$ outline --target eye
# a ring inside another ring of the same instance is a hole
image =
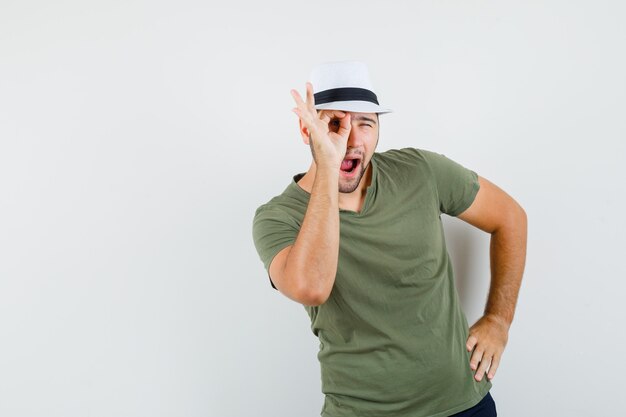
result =
[[[340,125],[340,121],[337,119],[333,119],[335,120],[331,120],[330,124],[333,126],[338,126]]]
[[[360,126],[366,126],[371,128],[373,126],[369,124],[363,124]]]

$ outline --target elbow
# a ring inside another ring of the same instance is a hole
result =
[[[287,265],[284,271],[284,275],[290,277],[287,281],[291,283],[291,298],[306,306],[318,306],[325,303],[329,297],[335,280],[336,268],[333,270],[322,270],[309,263],[296,263],[292,262]]]
[[[307,298],[305,303],[303,303],[304,305],[314,307],[320,306],[326,302],[329,296],[329,294],[327,295],[313,294],[308,297]]]
[[[527,215],[524,209],[515,201],[515,204],[505,211],[506,215],[501,221],[499,225],[495,228],[492,234],[498,232],[504,231],[519,230],[527,230]]]
[[[330,296],[331,289],[312,288],[309,286],[300,289],[298,298],[303,305],[312,307],[319,306],[323,304],[327,301]]]

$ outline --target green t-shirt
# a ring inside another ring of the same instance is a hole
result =
[[[469,329],[466,317],[460,306],[454,281],[452,264],[446,248],[441,213],[457,216],[471,205],[479,189],[478,174],[440,154],[414,147],[372,154],[372,178],[361,212],[340,210],[340,237],[338,265],[334,286],[326,302],[318,306],[304,306],[310,317],[312,331],[320,340],[318,357],[321,370],[322,391],[325,395],[321,417],[444,417],[472,407],[484,397],[493,384],[485,377],[477,383],[469,364],[471,354],[465,347]],[[257,209],[253,223],[254,244],[267,271],[274,256],[283,248],[294,243],[305,214],[310,195],[295,182],[304,174],[297,174],[282,193]]]

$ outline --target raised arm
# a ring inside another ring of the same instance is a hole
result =
[[[323,111],[318,114],[314,106],[314,99],[312,85],[307,83],[306,103],[295,89],[291,92],[298,106],[292,110],[297,114],[308,131],[316,167],[315,176],[310,198],[304,219],[294,244],[283,249],[275,256],[270,265],[269,272],[276,288],[290,298],[303,304],[312,306],[324,303],[330,294],[333,286],[337,269],[339,246],[339,219],[338,196],[339,169],[346,152],[347,142],[351,127],[349,114],[341,111]],[[329,121],[339,119],[339,126],[335,129],[330,128]]]

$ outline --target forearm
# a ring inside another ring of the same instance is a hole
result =
[[[321,302],[325,301],[333,286],[337,269],[339,245],[339,236],[340,228],[338,202],[338,169],[323,169],[318,167],[306,212],[299,233],[287,259],[285,272],[299,281],[298,286],[301,294],[307,294]]]
[[[509,327],[512,323],[525,265],[527,238],[527,218],[525,213],[521,208],[511,215],[511,220],[491,234],[490,249],[490,259],[491,281],[487,304],[485,310],[485,316],[489,316],[497,319]]]

